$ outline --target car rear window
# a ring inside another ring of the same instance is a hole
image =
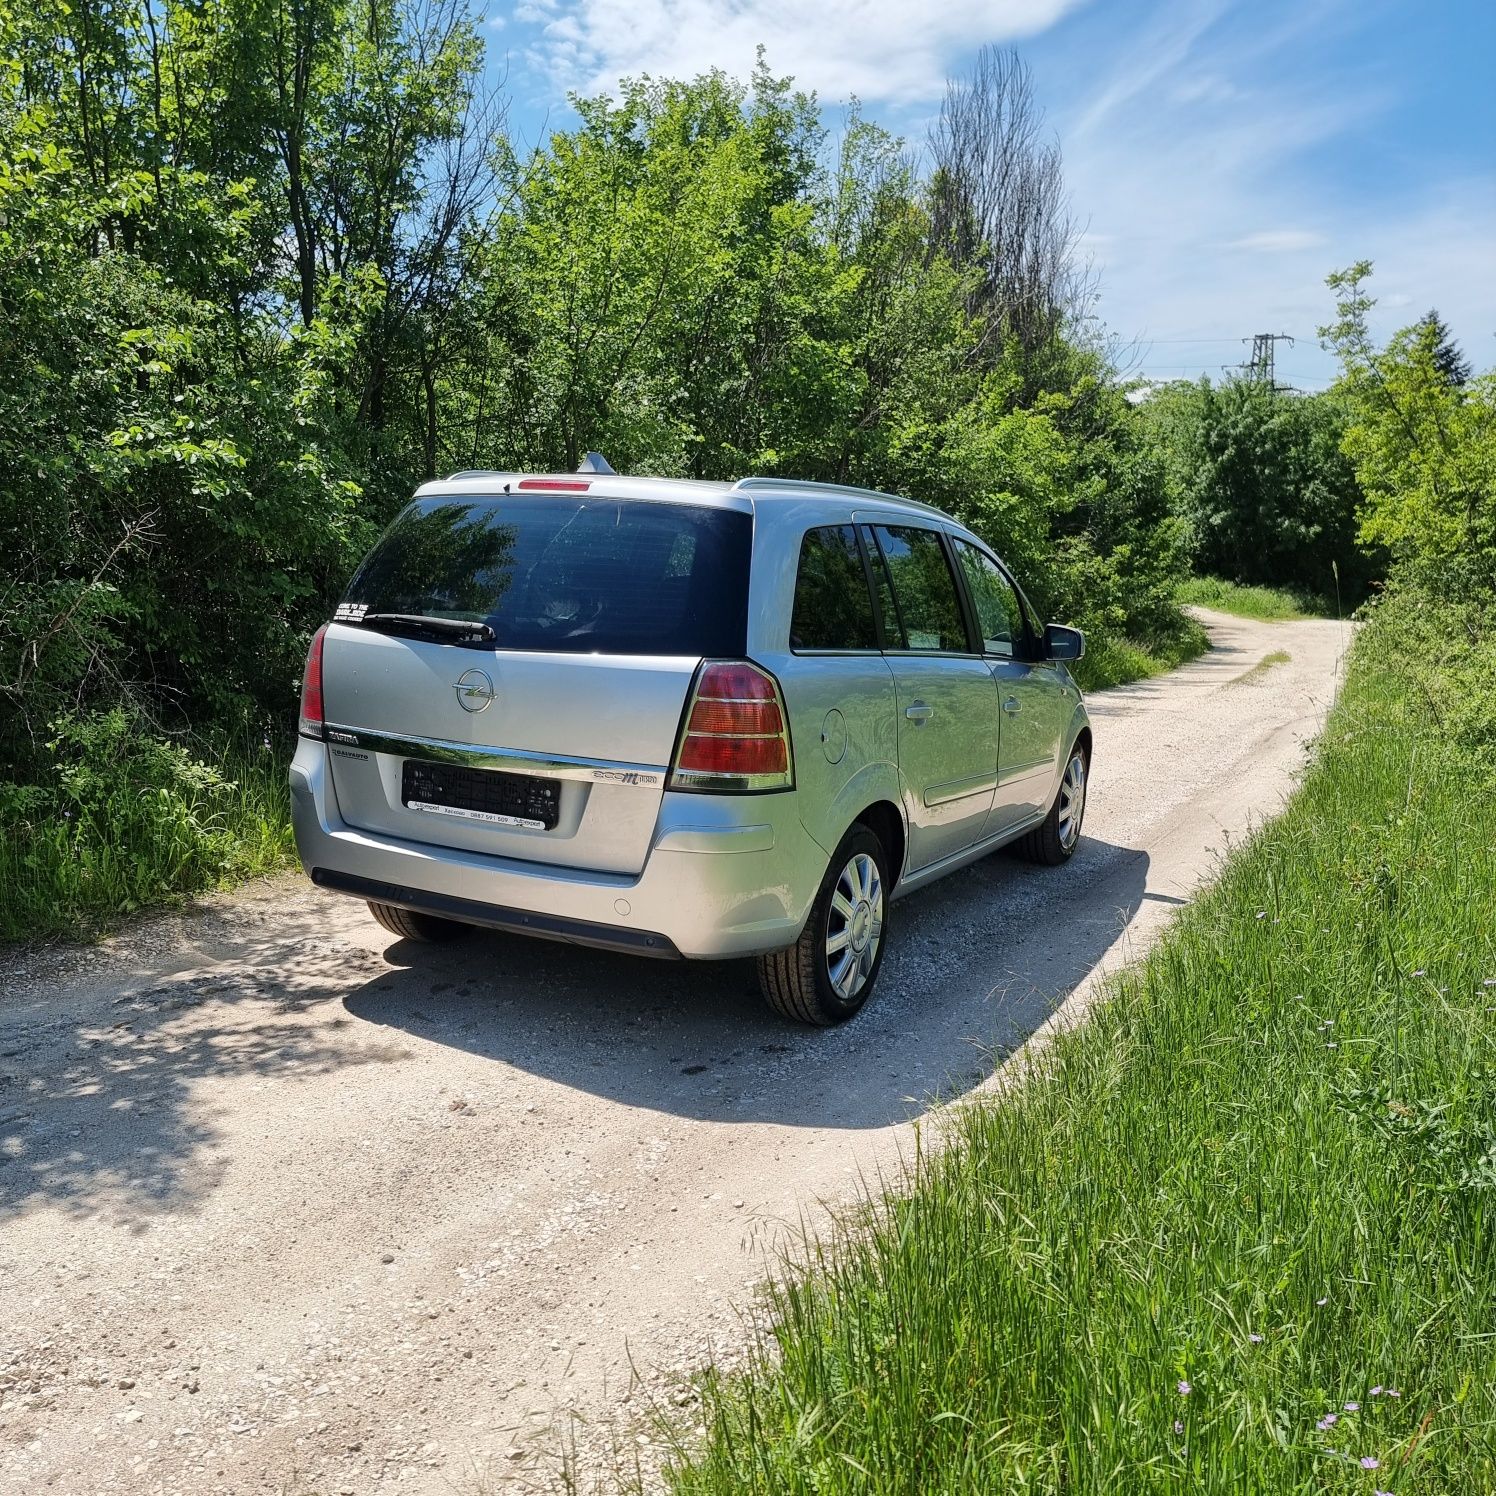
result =
[[[486,623],[494,632],[493,648],[583,653],[737,656],[744,655],[752,520],[748,513],[693,505],[571,496],[502,496],[418,499],[404,510],[359,568],[338,611],[341,618],[381,613],[415,615]]]

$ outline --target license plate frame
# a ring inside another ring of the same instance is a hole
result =
[[[505,770],[477,768],[418,759],[405,759],[401,771],[401,802],[404,807],[426,814],[442,815],[473,824],[547,832],[555,829],[560,819],[560,784],[552,779]]]

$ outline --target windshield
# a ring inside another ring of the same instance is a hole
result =
[[[747,513],[691,505],[562,495],[470,496],[418,499],[405,509],[359,568],[336,615],[340,621],[495,649],[596,653],[737,656],[745,653],[747,596],[752,520]],[[421,617],[486,625],[493,635],[449,629],[421,629]]]

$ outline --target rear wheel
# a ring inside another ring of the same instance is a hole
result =
[[[422,943],[444,943],[464,938],[472,933],[472,926],[425,913],[367,900],[369,911],[380,925],[398,937]]]
[[[1039,864],[1054,866],[1062,864],[1072,856],[1079,842],[1084,815],[1088,785],[1089,756],[1084,746],[1078,742],[1073,748],[1054,801],[1044,822],[1021,838],[1016,845],[1019,854]]]
[[[880,967],[887,936],[889,879],[887,854],[877,836],[860,823],[848,833],[832,858],[799,940],[791,947],[758,958],[760,986],[769,1005],[788,1019],[824,1027],[851,1018],[869,997]]]

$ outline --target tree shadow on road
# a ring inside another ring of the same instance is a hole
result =
[[[153,1211],[211,1192],[228,1165],[217,1118],[221,1109],[203,1083],[218,1080],[269,1087],[355,1065],[396,1060],[410,1049],[350,1044],[354,1022],[337,1004],[351,983],[355,986],[379,960],[334,939],[279,936],[247,939],[233,965],[183,974],[117,996],[6,1012],[0,1025],[0,1219],[39,1197],[84,1216],[105,1215],[127,1230],[144,1230]]]

